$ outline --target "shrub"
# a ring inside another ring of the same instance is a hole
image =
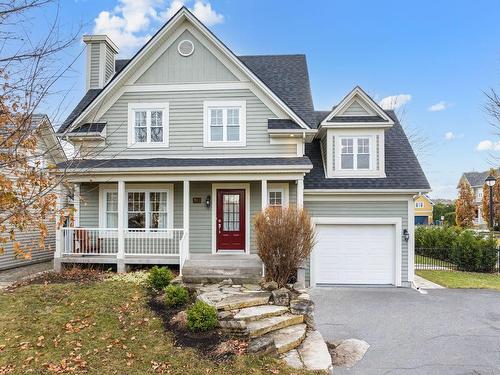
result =
[[[494,236],[488,236],[488,238],[481,240],[481,261],[480,268],[482,272],[494,272],[498,259],[498,253],[497,244],[496,240]]]
[[[478,243],[478,238],[470,231],[463,231],[457,238],[453,245],[452,253],[453,261],[457,266],[458,270],[472,272],[476,271],[480,268],[481,260],[481,249]]]
[[[415,246],[419,254],[441,260],[448,261],[452,261],[452,247],[457,237],[462,231],[460,228],[447,226],[443,227],[432,227],[418,226],[415,230]]]
[[[194,332],[201,331],[207,331],[216,328],[218,324],[217,312],[215,308],[202,301],[197,300],[187,311],[187,325],[188,329]]]
[[[160,291],[169,285],[172,280],[174,276],[170,270],[166,267],[153,266],[148,275],[147,283],[149,287],[155,291]]]
[[[298,268],[309,256],[314,245],[314,229],[309,216],[305,210],[293,207],[283,208],[270,207],[265,210],[257,214],[254,221],[258,254],[265,266],[266,281],[276,281],[280,287],[284,286],[296,273]]]
[[[169,285],[164,289],[165,293],[164,302],[169,307],[174,307],[181,306],[187,303],[189,298],[189,294],[187,289],[181,286],[175,285]]]

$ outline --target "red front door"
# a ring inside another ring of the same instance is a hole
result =
[[[225,251],[234,250],[245,251],[245,190],[239,189],[217,189],[216,226],[217,251]]]

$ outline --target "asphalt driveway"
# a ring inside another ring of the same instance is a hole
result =
[[[315,318],[317,326],[326,340],[334,340],[352,338],[363,339],[371,345],[363,360],[351,369],[335,368],[334,374],[500,374],[500,292],[480,290],[463,290],[451,289],[429,290],[427,294],[421,294],[413,289],[397,288],[365,288],[338,287],[312,289],[311,294],[316,304]]]

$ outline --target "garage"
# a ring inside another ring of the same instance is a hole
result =
[[[396,233],[400,227],[400,219],[389,220],[383,219],[379,221],[373,220],[358,220],[324,219],[316,224],[316,245],[313,251],[311,269],[311,276],[313,284],[320,285],[342,284],[377,285],[401,285],[400,273],[401,261],[401,244]]]

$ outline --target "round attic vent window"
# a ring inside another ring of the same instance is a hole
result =
[[[194,45],[192,41],[188,40],[183,40],[179,42],[178,46],[178,50],[179,54],[186,57],[191,55],[194,51]]]

